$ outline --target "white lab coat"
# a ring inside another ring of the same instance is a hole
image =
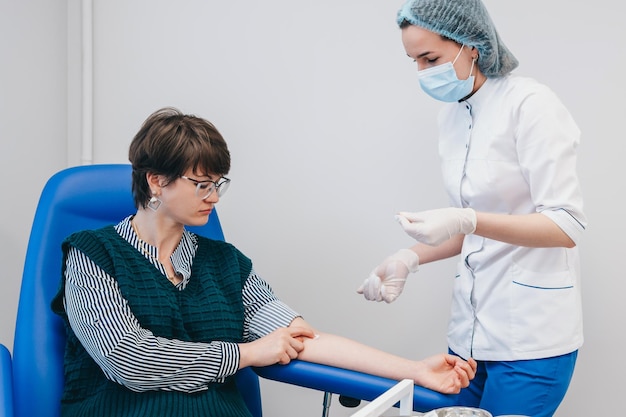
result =
[[[561,102],[550,89],[529,78],[510,75],[505,77],[490,79],[466,102],[446,104],[439,115],[439,147],[445,184],[452,205],[490,213],[525,214],[539,212],[549,217],[577,243],[587,223],[582,210],[582,198],[576,173],[576,150],[580,135],[579,129]],[[451,349],[465,358],[471,356],[478,360],[517,360],[550,357],[571,352],[582,346],[583,340],[578,248],[532,248],[516,246],[469,234],[464,241],[455,281],[448,335],[448,342]]]

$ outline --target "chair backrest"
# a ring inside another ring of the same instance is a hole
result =
[[[15,417],[56,417],[60,415],[60,400],[63,389],[63,359],[65,343],[65,330],[61,319],[51,311],[50,304],[59,286],[61,274],[61,241],[73,232],[86,229],[93,229],[110,224],[115,224],[135,211],[131,190],[131,167],[124,163],[80,166],[62,170],[50,178],[43,189],[35,214],[26,254],[18,308],[13,353],[13,384]],[[254,417],[261,417],[261,402],[258,378],[251,369],[239,373],[237,382]],[[205,226],[188,228],[193,231],[209,238],[223,240],[224,235],[215,209]]]

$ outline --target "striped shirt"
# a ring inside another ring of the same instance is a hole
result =
[[[107,378],[137,392],[155,390],[193,392],[205,390],[209,383],[223,381],[238,370],[240,359],[237,343],[215,341],[208,343],[182,341],[154,336],[150,330],[142,328],[123,297],[115,279],[106,273],[90,259],[76,248],[70,248],[66,261],[64,304],[70,324],[77,337],[90,355],[100,367]],[[245,283],[242,292],[244,307],[244,341],[249,342],[268,334],[280,327],[286,327],[299,315],[276,297],[268,283],[262,279],[252,269]],[[175,271],[184,278],[177,286],[182,292],[191,278],[191,269],[197,246],[196,235],[184,229],[180,243],[170,258]],[[157,260],[157,249],[139,240],[130,223],[131,215],[115,226],[116,231],[140,252],[166,277],[165,267]]]

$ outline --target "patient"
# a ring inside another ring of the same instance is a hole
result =
[[[418,361],[402,358],[314,328],[296,312],[278,299],[268,284],[254,270],[251,260],[229,243],[211,240],[190,232],[184,227],[204,225],[219,199],[229,187],[230,154],[224,139],[212,124],[202,118],[183,114],[171,107],[154,112],[144,123],[130,145],[129,158],[132,165],[132,189],[137,212],[113,226],[73,234],[64,241],[62,285],[53,302],[53,310],[65,319],[68,336],[65,357],[65,386],[62,402],[62,416],[251,416],[231,377],[242,367],[286,364],[295,359],[336,366],[398,380],[408,378],[423,386],[445,393],[458,393],[474,376],[476,364],[472,358],[467,362],[454,355],[442,354]]]

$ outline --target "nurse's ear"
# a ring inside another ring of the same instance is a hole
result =
[[[472,46],[471,48],[472,54],[471,56],[473,60],[477,60],[479,57],[479,53],[477,49],[475,49],[477,48]]]

